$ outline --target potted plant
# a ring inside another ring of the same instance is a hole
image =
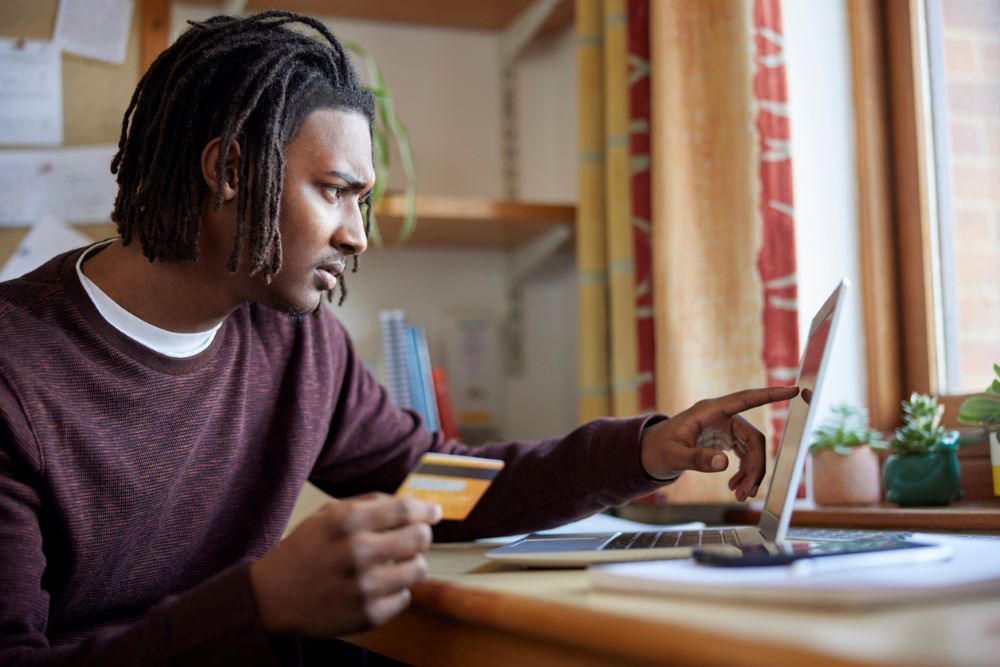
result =
[[[994,363],[993,368],[996,376],[991,384],[986,390],[984,395],[979,395],[968,398],[960,405],[960,413],[958,418],[961,423],[979,426],[986,430],[990,445],[990,452],[994,495],[1000,496],[1000,441],[998,441],[998,430],[1000,430],[1000,365]]]
[[[903,402],[903,425],[895,430],[894,436],[889,445],[893,453],[886,461],[883,472],[883,479],[887,492],[887,500],[902,505],[945,505],[963,496],[960,486],[960,471],[956,452],[958,445],[958,431],[944,429],[940,424],[945,407],[938,404],[937,398],[914,392],[908,401]]]
[[[879,461],[875,450],[883,449],[887,446],[879,432],[868,427],[866,409],[848,404],[840,404],[832,407],[832,415],[815,433],[810,449],[813,460],[813,499],[819,505],[857,505],[878,503],[881,497],[879,474]]]

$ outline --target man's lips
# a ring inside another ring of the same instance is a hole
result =
[[[345,268],[345,263],[341,261],[319,265],[316,270],[322,288],[326,291],[331,291],[336,287],[337,281],[337,277],[342,274]]]
[[[343,273],[346,267],[346,262],[342,260],[336,261],[319,265],[319,269],[335,275],[339,275]]]

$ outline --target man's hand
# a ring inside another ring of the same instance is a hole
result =
[[[398,498],[379,493],[365,495],[343,501],[331,501],[307,519],[274,549],[250,566],[250,575],[262,623],[266,631],[277,634],[295,633],[321,637],[336,637],[377,626],[406,608],[410,600],[409,588],[427,576],[424,555],[432,540],[430,525],[440,521],[442,511],[438,505],[411,498]]]
[[[706,439],[721,442],[735,450],[740,460],[739,470],[729,479],[729,487],[740,501],[756,495],[765,473],[765,436],[738,413],[770,403],[792,399],[798,392],[798,387],[773,387],[745,390],[717,398],[702,400],[679,414],[644,429],[641,439],[641,459],[646,472],[654,478],[665,479],[676,475],[685,470],[696,470],[704,472],[718,472],[728,468],[728,457],[714,444],[706,443]]]

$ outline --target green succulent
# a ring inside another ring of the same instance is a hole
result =
[[[979,395],[968,398],[961,404],[958,419],[960,423],[982,427],[988,431],[995,431],[1000,429],[1000,364],[994,364],[993,369],[996,376],[990,386],[985,391],[985,395]]]
[[[894,436],[889,444],[894,452],[905,455],[917,455],[946,450],[953,450],[958,446],[959,431],[945,429],[940,423],[945,407],[938,404],[937,399],[924,394],[914,392],[908,401],[903,401],[903,425],[895,430]]]
[[[846,456],[851,454],[855,447],[868,445],[874,449],[885,449],[887,445],[884,441],[881,433],[867,426],[867,412],[864,408],[847,404],[838,404],[831,408],[832,414],[824,424],[815,430],[813,442],[810,446],[810,453],[816,453],[825,448],[830,448],[838,454]]]

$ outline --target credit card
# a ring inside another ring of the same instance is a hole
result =
[[[469,514],[504,466],[504,462],[500,460],[428,452],[424,454],[396,492],[397,496],[408,495],[424,500],[437,503],[442,507],[444,520],[462,520]]]

